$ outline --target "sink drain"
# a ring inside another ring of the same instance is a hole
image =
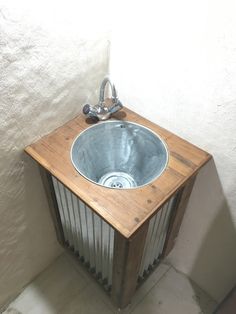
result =
[[[111,187],[116,188],[123,188],[123,184],[119,182],[113,182],[111,185]]]
[[[129,174],[122,172],[110,172],[108,173],[107,173],[101,177],[98,183],[105,186],[113,188],[118,188],[120,189],[125,188],[129,188],[136,187],[137,185],[134,179]]]

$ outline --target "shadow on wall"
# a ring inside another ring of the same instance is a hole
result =
[[[195,223],[199,228],[198,232],[205,232],[191,268],[188,274],[192,280],[196,282],[202,288],[207,292],[218,302],[223,299],[236,283],[236,231],[233,222],[228,204],[224,194],[214,161],[212,159],[199,175],[196,186],[193,192],[191,199],[190,209],[199,210]]]

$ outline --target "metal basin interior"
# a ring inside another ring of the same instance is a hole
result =
[[[141,187],[153,181],[162,174],[166,167],[168,162],[168,151],[164,142],[158,135],[149,129],[136,123],[119,121],[108,121],[106,122],[101,122],[86,129],[76,138],[71,147],[71,161],[78,172],[87,179],[97,184],[110,188],[121,188],[125,189]]]

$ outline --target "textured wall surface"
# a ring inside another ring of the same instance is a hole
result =
[[[68,6],[64,1],[64,7],[50,8],[50,2],[44,7],[35,7],[40,3],[24,6],[24,1],[16,2],[7,2],[0,7],[0,136],[1,140],[0,153],[0,300],[0,307],[17,293],[42,270],[61,252],[57,243],[47,203],[36,164],[22,152],[24,147],[73,117],[81,110],[81,104],[87,101],[95,102],[97,98],[99,85],[108,68],[108,44],[107,35],[102,31],[98,32],[97,28],[89,33],[87,29],[82,27],[79,17],[75,20],[73,8],[70,7],[72,17],[67,13]],[[79,14],[83,12],[82,5]]]
[[[111,70],[121,99],[127,106],[211,153],[215,161],[202,170],[196,183],[175,248],[169,258],[170,262],[177,268],[187,274],[214,298],[220,301],[236,282],[236,198],[235,186],[236,178],[236,33],[236,1],[189,1],[185,0],[175,1],[168,0],[157,3],[153,1],[140,2],[135,7],[135,16],[133,13],[133,4],[127,4],[124,11],[121,4],[122,24],[114,28],[111,49]]]

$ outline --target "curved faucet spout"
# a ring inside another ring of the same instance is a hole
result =
[[[113,84],[108,76],[106,76],[103,80],[100,87],[99,101],[97,105],[93,106],[86,104],[83,108],[83,113],[88,116],[92,118],[95,118],[101,120],[105,120],[109,119],[112,114],[120,110],[123,106],[119,99],[118,98],[116,89],[114,84]],[[112,95],[111,97],[112,103],[110,107],[107,106],[105,102],[105,90],[107,83],[108,83],[111,89]]]
[[[105,94],[105,88],[107,84],[108,82],[111,88],[112,94],[112,99],[114,103],[117,99],[117,94],[115,86],[111,81],[109,77],[108,76],[104,78],[101,84],[100,91],[99,102],[101,106],[104,106]]]

